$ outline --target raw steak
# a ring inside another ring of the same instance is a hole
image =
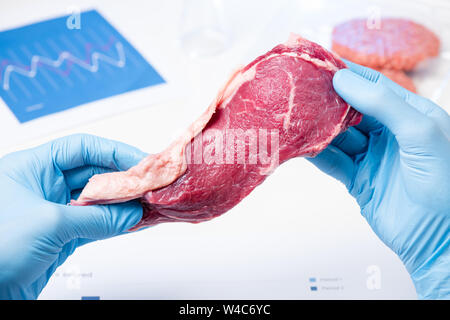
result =
[[[400,70],[411,70],[420,62],[429,57],[437,56],[439,52],[440,42],[439,38],[431,31],[422,25],[409,20],[397,18],[385,18],[379,20],[379,25],[376,24],[372,25],[365,19],[355,19],[340,24],[335,27],[332,34],[332,50],[337,53],[342,57],[359,64],[378,69],[382,68]]]
[[[204,114],[177,140],[163,152],[146,157],[136,166],[125,172],[108,173],[92,177],[77,201],[71,201],[75,205],[102,204],[120,202],[140,198],[144,208],[143,218],[134,229],[163,222],[183,221],[195,223],[211,219],[224,213],[237,204],[257,186],[280,164],[294,157],[316,155],[328,145],[334,137],[351,126],[359,123],[361,116],[338,96],[332,86],[332,77],[338,69],[345,68],[345,64],[331,53],[318,45],[292,34],[287,43],[279,45],[246,66],[236,71]]]

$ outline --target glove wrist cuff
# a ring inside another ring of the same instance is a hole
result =
[[[450,247],[448,244],[445,251],[438,255],[433,257],[411,274],[411,277],[417,292],[419,299],[450,299]]]

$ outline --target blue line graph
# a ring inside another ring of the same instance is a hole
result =
[[[27,68],[20,67],[10,63],[5,69],[3,77],[3,90],[10,90],[10,79],[11,73],[15,72],[30,78],[34,78],[37,74],[39,65],[46,65],[55,68],[60,68],[63,63],[67,60],[81,67],[82,68],[91,72],[99,72],[99,61],[102,60],[117,67],[124,68],[126,60],[124,52],[123,44],[118,41],[115,45],[119,57],[118,61],[102,53],[94,52],[91,57],[92,64],[86,62],[72,55],[70,52],[66,51],[61,52],[57,60],[52,60],[46,57],[35,55],[31,57],[31,66]]]
[[[21,123],[96,100],[146,87],[166,83],[159,74],[128,42],[122,35],[118,32],[95,10],[81,13],[82,28],[70,30],[66,27],[66,16],[6,31],[0,32],[0,96]]]

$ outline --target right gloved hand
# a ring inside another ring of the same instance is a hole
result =
[[[337,72],[334,77],[333,82],[335,89],[340,96],[364,115],[362,122],[336,137],[332,144],[316,157],[308,159],[324,172],[343,182],[349,191],[356,199],[361,208],[361,212],[379,238],[398,255],[408,270],[415,285],[419,298],[438,299],[450,298],[450,117],[444,110],[429,100],[407,91],[378,72],[349,62],[350,69],[344,69]]]

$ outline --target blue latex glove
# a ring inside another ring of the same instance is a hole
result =
[[[138,150],[125,144],[89,135],[75,135],[56,140],[35,148],[10,154],[0,159],[0,299],[36,299],[55,270],[77,247],[92,241],[111,237],[124,233],[141,219],[142,209],[138,202],[130,202],[118,205],[77,207],[66,205],[72,198],[76,197],[92,175],[117,170],[124,170],[136,164],[145,154]]]
[[[337,137],[332,144],[315,158],[308,159],[321,170],[343,182],[351,194],[358,202],[362,214],[380,239],[399,256],[410,274],[415,285],[419,298],[450,298],[450,117],[444,110],[429,100],[407,91],[378,72],[349,62],[350,69],[341,70],[335,74],[333,81],[334,87],[338,94],[357,110],[364,114],[361,124],[351,128]]]

